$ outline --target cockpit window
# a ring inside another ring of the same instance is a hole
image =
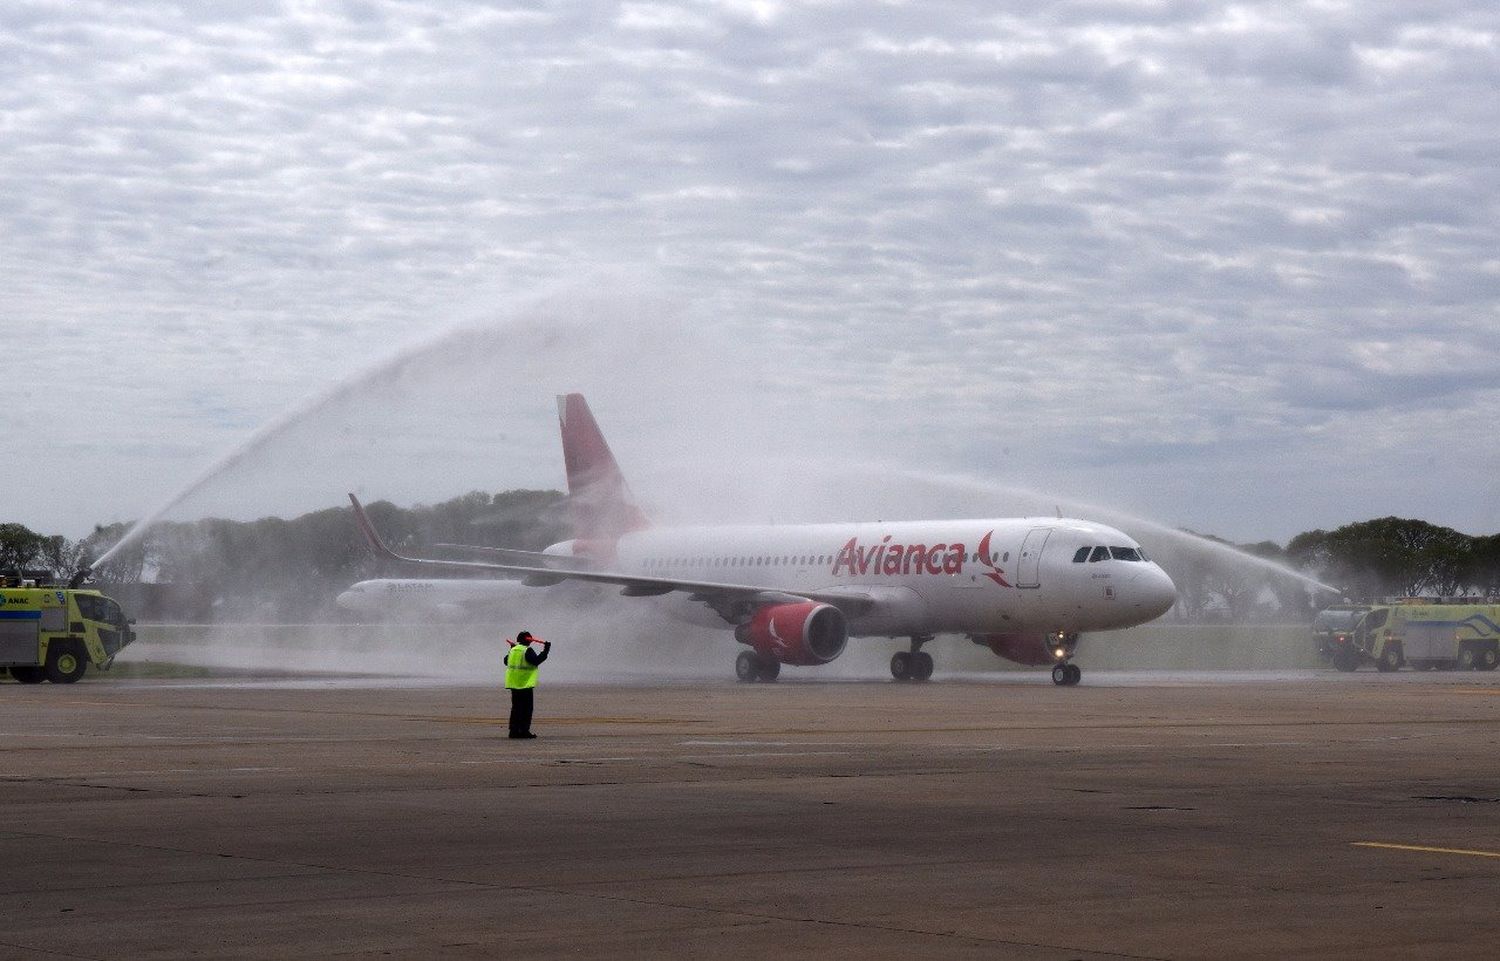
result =
[[[1087,546],[1078,549],[1073,558],[1073,563],[1082,563],[1087,561],[1092,548]]]
[[[1109,549],[1112,557],[1117,560],[1128,561],[1139,561],[1142,559],[1137,550],[1131,547],[1112,547]]]
[[[74,594],[80,615],[87,620],[117,625],[123,624],[125,620],[119,606],[112,599],[86,594]]]
[[[1090,562],[1097,562],[1109,559],[1109,552],[1108,548],[1101,546],[1097,546],[1093,548],[1091,557],[1089,559]]]

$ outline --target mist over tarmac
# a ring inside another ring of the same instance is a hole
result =
[[[520,615],[483,623],[387,623],[360,625],[141,625],[141,640],[121,654],[116,671],[127,676],[174,676],[177,665],[211,674],[266,676],[343,676],[497,686],[503,681],[504,639],[525,628],[555,643],[545,668],[545,683],[637,684],[661,681],[733,681],[733,658],[739,647],[729,633],[674,622],[650,606],[651,599],[612,598],[574,606],[541,599]],[[1077,653],[1088,683],[1149,671],[1154,680],[1180,675],[1196,683],[1233,682],[1246,678],[1299,680],[1322,674],[1305,625],[1185,625],[1160,622],[1128,630],[1084,635]],[[833,681],[890,682],[888,659],[905,641],[880,638],[851,638],[843,656],[822,667],[783,667],[782,683]],[[936,681],[1029,677],[1052,684],[1046,671],[1013,664],[959,636],[942,636],[925,648],[936,657]]]
[[[1068,514],[1120,525],[1154,550],[1165,541],[1207,551],[1227,550],[1173,530],[1169,518],[1131,525],[1132,491],[1110,489],[1108,475],[1080,479],[1077,488],[1054,493],[1036,490],[1022,477],[975,478],[925,469],[883,433],[879,410],[859,403],[856,384],[837,406],[815,400],[804,384],[779,378],[775,358],[731,356],[697,334],[688,310],[602,279],[591,290],[557,291],[488,319],[471,319],[405,347],[363,372],[276,412],[154,513],[167,518],[284,516],[340,504],[349,489],[365,499],[413,503],[427,491],[496,491],[503,485],[566,489],[553,396],[576,390],[586,395],[642,507],[658,524],[783,523]],[[675,622],[652,599],[621,599],[609,588],[569,593],[538,587],[515,610],[487,625],[409,624],[267,630],[224,624],[185,643],[145,642],[131,657],[177,659],[206,666],[376,672],[458,680],[498,677],[503,638],[523,628],[558,642],[547,674],[559,680],[726,677],[737,647],[730,634]],[[885,677],[888,655],[904,642],[852,638],[843,657],[815,671],[827,677]],[[960,637],[934,644],[939,669],[1000,669],[1012,666]],[[1170,668],[1225,667],[1240,662],[1201,645],[1175,644]],[[1105,636],[1085,640],[1079,660],[1089,666],[1111,643]],[[1250,630],[1236,643],[1282,649]],[[1020,441],[994,437],[1004,447]]]

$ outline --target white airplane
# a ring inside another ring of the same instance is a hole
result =
[[[529,593],[534,600],[535,594],[515,580],[471,579],[416,579],[378,578],[357,582],[336,596],[336,603],[344,609],[367,618],[407,620],[436,620],[450,622],[462,622],[484,617],[514,614],[521,608]]]
[[[503,561],[464,561],[411,558],[396,554],[386,546],[351,493],[357,521],[377,554],[392,561],[452,570],[487,571],[523,577],[522,584],[544,586],[573,581],[618,585],[625,597],[658,597],[673,617],[732,631],[747,648],[736,657],[735,672],[742,681],[775,680],[782,664],[821,665],[840,656],[849,637],[909,638],[909,649],[893,654],[890,671],[897,680],[927,680],[934,660],[920,648],[941,633],[961,633],[1016,663],[1051,667],[1056,685],[1077,685],[1082,670],[1072,662],[1080,632],[1127,628],[1148,622],[1168,611],[1178,598],[1172,581],[1126,534],[1102,524],[1071,518],[1013,518],[766,526],[654,527],[635,504],[621,472],[582,395],[569,393],[557,399],[575,537],[533,554],[514,552]]]

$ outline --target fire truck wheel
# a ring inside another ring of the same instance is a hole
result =
[[[1335,668],[1340,671],[1345,672],[1351,672],[1356,671],[1359,665],[1359,656],[1346,651],[1340,651],[1334,655],[1332,661]]]
[[[70,644],[53,646],[49,652],[45,669],[46,679],[55,684],[72,684],[84,676],[87,666],[87,661],[82,652],[77,646]]]
[[[1457,669],[1462,670],[1472,670],[1476,665],[1476,653],[1472,647],[1464,647],[1459,652],[1457,658]]]
[[[1383,651],[1381,657],[1377,663],[1377,669],[1381,672],[1393,672],[1398,670],[1402,662],[1400,647],[1389,645]]]
[[[40,666],[15,666],[10,668],[11,676],[18,682],[24,684],[37,684],[42,682],[45,678],[43,670]]]
[[[1475,670],[1494,671],[1500,664],[1500,654],[1493,646],[1477,652],[1475,663]]]

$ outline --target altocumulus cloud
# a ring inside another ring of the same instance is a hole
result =
[[[1496,417],[1500,280],[1496,220],[1500,22],[1488,3],[1034,3],[372,3],[11,3],[0,9],[0,252],[5,350],[0,400],[9,411],[52,410],[50,436],[22,433],[0,473],[18,518],[61,529],[140,512],[194,466],[293,399],[453,316],[455,303],[504,302],[603,268],[644,274],[726,352],[750,358],[767,403],[860,410],[845,427],[865,447],[972,473],[1018,473],[1075,494],[1113,496],[1169,522],[1256,539],[1393,511],[1481,530],[1500,527],[1500,456],[1471,437]],[[1468,472],[1398,467],[1410,445],[1465,447]],[[80,479],[89,451],[139,483]],[[1349,470],[1372,452],[1397,460],[1390,471]]]

